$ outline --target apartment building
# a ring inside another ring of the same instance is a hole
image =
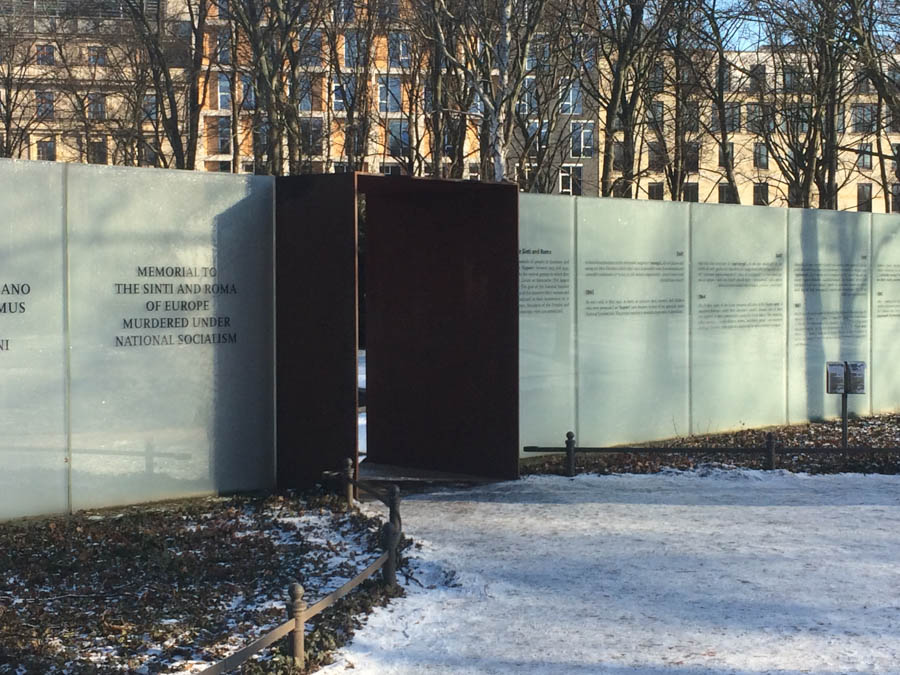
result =
[[[349,0],[337,0],[297,23],[288,48],[273,56],[260,49],[260,38],[225,0],[206,5],[148,0],[0,0],[0,149],[4,155],[34,159],[148,166],[186,166],[215,172],[339,172],[357,169],[383,174],[440,175],[476,179],[490,172],[482,161],[483,107],[471,90],[460,93],[442,130],[440,168],[434,168],[432,118],[435,107],[428,53],[412,39],[409,22],[397,1],[388,0],[366,13]],[[609,118],[602,99],[603,65],[590,88],[570,71],[564,77],[548,66],[552,48],[534,43],[513,115],[508,176],[526,190],[598,196],[605,175],[613,196],[787,206],[791,192],[792,152],[816,157],[817,148],[802,145],[815,115],[806,102],[807,76],[763,51],[729,53],[726,72],[716,73],[717,95],[700,86],[675,92],[670,63],[661,58],[643,85],[629,122]],[[848,66],[835,112],[837,157],[832,183],[841,210],[900,211],[900,179],[897,172],[900,123],[888,116],[873,89]],[[260,58],[288,65],[288,77],[265,79],[257,66]],[[153,44],[139,30],[142,17],[160,28],[161,39]],[[813,207],[819,202],[815,183],[807,185]],[[279,44],[266,42],[263,47],[274,52]]]

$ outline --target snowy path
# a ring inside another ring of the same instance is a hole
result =
[[[404,530],[424,545],[416,554],[416,576],[427,588],[407,583],[408,596],[375,613],[325,672],[381,675],[407,673],[653,674],[749,673],[900,673],[900,476],[820,476],[711,470],[641,476],[539,477],[466,490],[410,497],[402,505]],[[456,572],[454,586],[444,583],[451,569]]]

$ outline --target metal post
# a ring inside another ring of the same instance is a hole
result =
[[[290,601],[288,605],[288,619],[293,618],[295,621],[295,626],[291,634],[290,647],[290,651],[293,661],[294,666],[301,669],[305,667],[305,654],[304,635],[305,629],[302,617],[303,612],[307,609],[307,605],[303,598],[304,590],[300,584],[295,582],[289,589]]]
[[[848,362],[844,361],[844,390],[841,396],[842,433],[842,449],[846,450],[848,446],[848,392],[850,388],[850,371]]]
[[[399,510],[400,502],[400,488],[395,484],[391,484],[388,489],[389,522],[398,530],[402,530],[402,523]]]
[[[566,459],[567,463],[566,470],[566,475],[573,478],[576,474],[575,457],[575,446],[574,433],[570,430],[566,435],[566,440],[565,444],[566,450]]]
[[[771,470],[775,470],[775,446],[774,435],[772,432],[768,432],[766,436],[766,450],[767,454],[766,461],[766,469]]]
[[[386,585],[392,588],[397,585],[396,573],[398,564],[398,549],[401,535],[401,531],[393,523],[389,522],[383,526],[381,536],[381,542],[383,547],[389,555],[388,559],[382,569],[383,575],[383,580]]]
[[[343,487],[344,496],[346,500],[348,508],[352,508],[354,500],[354,486],[353,482],[354,476],[354,462],[352,458],[348,457],[345,461],[344,469],[342,473]]]

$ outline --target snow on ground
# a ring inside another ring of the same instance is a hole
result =
[[[404,531],[423,544],[413,555],[413,581],[406,581],[407,596],[376,612],[323,673],[387,674],[416,673],[651,674],[754,673],[900,673],[900,476],[846,474],[813,476],[780,472],[704,469],[648,475],[580,476],[574,479],[545,476],[469,489],[412,496],[401,504]]]

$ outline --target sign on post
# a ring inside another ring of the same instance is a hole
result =
[[[865,374],[866,366],[865,362],[826,362],[826,392],[830,394],[865,394]]]

